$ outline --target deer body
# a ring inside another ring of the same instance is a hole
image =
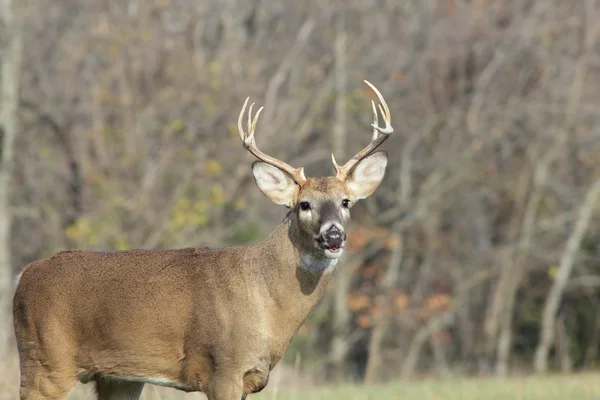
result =
[[[261,389],[266,385],[270,371],[281,357],[285,348],[320,298],[332,269],[308,271],[302,263],[300,252],[294,248],[289,238],[291,222],[287,217],[264,242],[251,246],[222,249],[140,250],[111,252],[67,251],[30,265],[23,271],[15,298],[15,319],[22,349],[41,364],[58,359],[69,374],[85,382],[105,376],[117,379],[161,384],[189,391],[203,391],[208,389],[211,378],[223,365],[233,364],[247,394]],[[39,335],[58,344],[46,361],[33,355],[44,350],[34,347],[41,341]],[[31,292],[37,293],[34,298],[26,296]]]
[[[263,154],[255,146],[252,138],[256,121],[249,118],[249,135],[239,130],[245,146],[262,161],[252,164],[257,186],[271,200],[291,208],[286,217],[264,241],[253,245],[213,249],[141,250],[107,252],[67,251],[29,265],[23,269],[14,297],[13,314],[21,366],[21,399],[64,399],[77,381],[86,382],[95,381],[99,399],[138,399],[145,382],[188,391],[203,391],[212,400],[239,400],[266,387],[270,373],[299,328],[319,301],[344,248],[350,204],[371,194],[383,178],[387,157],[383,152],[364,151],[342,168],[335,164],[337,177],[305,178],[302,171]],[[384,105],[383,113],[389,126],[389,112],[380,94],[376,91]]]

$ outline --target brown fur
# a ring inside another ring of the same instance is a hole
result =
[[[161,378],[176,383],[182,390],[207,392],[212,399],[230,399],[215,392],[222,381],[235,388],[235,380],[239,379],[240,395],[261,390],[267,383],[269,374],[296,332],[320,298],[331,271],[316,274],[301,267],[299,257],[312,244],[302,239],[313,226],[301,227],[296,212],[292,212],[263,242],[251,246],[220,249],[139,250],[107,252],[66,251],[24,267],[14,298],[14,320],[22,367],[22,399],[64,398],[75,382],[97,380],[104,376]],[[309,180],[299,193],[315,203],[324,199],[343,197],[343,184],[333,178]],[[106,383],[99,386],[100,397],[112,387]]]

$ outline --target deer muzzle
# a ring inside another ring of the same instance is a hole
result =
[[[343,246],[346,238],[345,232],[336,225],[338,224],[332,224],[328,227],[322,229],[317,239],[319,245],[325,252],[326,256],[332,258],[336,258],[340,256],[343,250]]]

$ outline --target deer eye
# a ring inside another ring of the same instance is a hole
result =
[[[348,208],[350,203],[350,200],[346,199],[342,200],[342,205],[344,208]]]
[[[310,210],[310,208],[311,208],[309,203],[305,201],[299,203],[300,209],[304,211]]]

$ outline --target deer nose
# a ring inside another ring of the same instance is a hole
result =
[[[337,226],[333,225],[324,233],[323,232],[322,239],[323,244],[330,248],[336,248],[340,247],[346,238],[346,234],[340,230]]]

